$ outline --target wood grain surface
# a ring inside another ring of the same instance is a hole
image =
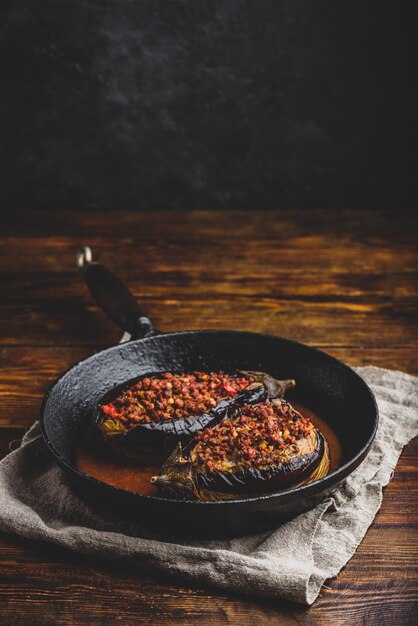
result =
[[[278,334],[317,346],[352,365],[372,364],[418,374],[418,221],[412,217],[374,211],[314,211],[266,212],[169,212],[155,213],[36,211],[14,214],[0,233],[0,403],[0,454],[5,455],[38,415],[42,394],[59,374],[78,360],[117,341],[121,334],[93,303],[73,262],[80,245],[91,244],[96,259],[114,268],[131,287],[158,328],[165,330],[232,328]],[[418,622],[417,598],[418,442],[413,442],[404,450],[391,484],[385,490],[382,507],[354,557],[336,578],[326,583],[317,602],[311,608],[216,591],[117,564],[106,563],[57,548],[4,535],[0,537],[0,622],[5,624],[202,624],[411,625]]]

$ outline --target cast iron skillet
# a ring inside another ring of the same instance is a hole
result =
[[[129,291],[114,274],[101,265],[91,262],[91,251],[85,247],[79,257],[79,264],[93,296],[110,318],[131,335],[131,340],[99,352],[75,365],[54,383],[44,398],[40,419],[42,433],[48,447],[58,463],[78,485],[80,492],[96,507],[106,507],[119,515],[126,515],[151,528],[190,535],[223,536],[251,533],[274,527],[279,522],[311,508],[330,494],[365,458],[375,437],[378,421],[378,411],[373,394],[363,380],[351,369],[336,359],[316,349],[284,338],[250,332],[224,331],[192,331],[165,333],[156,331]],[[287,398],[291,401],[294,397],[326,419],[338,435],[343,446],[343,465],[315,483],[283,492],[223,502],[184,502],[158,497],[144,496],[110,486],[86,475],[75,467],[74,456],[76,442],[91,420],[94,407],[105,392],[129,379],[148,373],[168,371],[204,370],[209,371],[237,369],[265,371],[279,378],[295,378],[298,386]]]

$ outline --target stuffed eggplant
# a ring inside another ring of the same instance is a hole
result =
[[[321,478],[328,472],[330,463],[328,446],[323,436],[310,420],[304,417],[287,402],[278,399],[253,406],[246,405],[239,414],[201,432],[184,448],[179,444],[163,466],[159,475],[151,478],[162,496],[190,500],[228,499],[281,490]]]
[[[200,431],[232,415],[245,405],[259,403],[269,398],[282,397],[287,389],[296,385],[294,380],[280,381],[265,373],[240,371],[232,374],[195,372],[178,374],[165,373],[151,377],[145,377],[107,394],[99,404],[95,412],[93,422],[93,431],[118,454],[131,459],[153,462],[165,459],[180,441],[184,445]]]

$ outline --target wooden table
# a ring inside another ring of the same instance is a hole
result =
[[[417,221],[410,217],[373,212],[320,211],[155,213],[41,212],[16,213],[2,229],[0,241],[1,299],[0,308],[1,378],[0,440],[3,454],[37,416],[42,395],[59,373],[89,353],[118,341],[121,333],[96,309],[75,267],[75,255],[81,244],[90,244],[97,259],[112,267],[127,281],[159,329],[241,329],[279,334],[319,347],[352,365],[373,364],[418,374]],[[54,547],[3,535],[0,539],[0,622],[7,624],[193,624],[348,624],[413,624],[416,592],[417,535],[412,526],[417,522],[417,443],[412,443],[404,450],[391,484],[385,491],[383,505],[355,556],[337,578],[328,582],[314,606],[309,608],[221,592],[86,557]]]

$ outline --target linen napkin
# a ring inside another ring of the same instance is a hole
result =
[[[73,550],[125,562],[179,576],[205,585],[310,604],[316,599],[325,580],[335,576],[353,555],[381,505],[383,488],[390,480],[403,446],[418,434],[418,378],[400,372],[371,367],[356,368],[375,393],[380,413],[380,422],[376,438],[369,455],[335,493],[313,509],[271,531],[230,540],[189,540],[153,536],[135,525],[112,518],[102,517],[79,498],[68,484],[62,471],[54,462],[40,435],[39,427],[36,423],[24,437],[20,447],[0,461],[0,530],[36,540],[50,541]]]

